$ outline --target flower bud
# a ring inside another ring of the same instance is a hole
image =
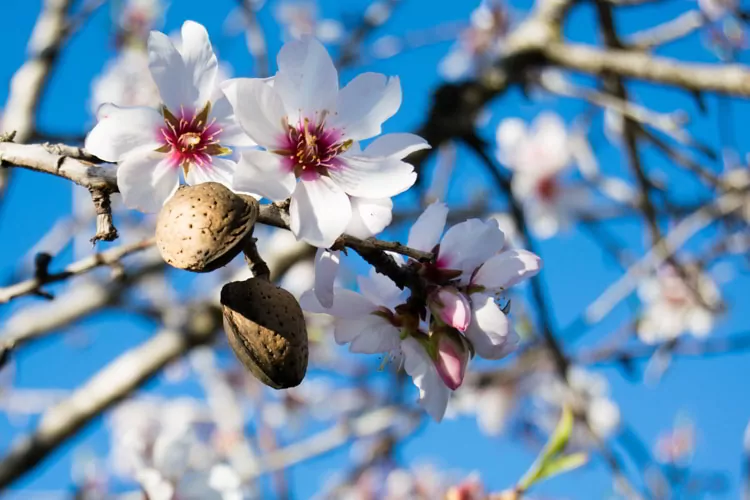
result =
[[[461,385],[463,381],[470,354],[467,343],[461,334],[453,328],[445,327],[439,327],[431,332],[431,334],[434,350],[433,360],[439,375],[447,387],[454,391]]]
[[[431,311],[436,316],[445,324],[456,329],[462,333],[468,328],[471,318],[471,308],[468,300],[464,294],[460,292],[454,287],[442,287],[431,293],[428,299],[428,303]]]

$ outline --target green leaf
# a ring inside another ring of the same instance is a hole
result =
[[[572,432],[574,420],[572,412],[567,406],[563,407],[561,418],[542,453],[543,461],[558,455],[563,451],[569,440]]]
[[[518,487],[523,491],[525,491],[538,481],[551,474],[545,472],[551,463],[554,465],[570,439],[573,427],[573,414],[567,406],[563,408],[561,417],[553,433],[537,459],[518,483]]]
[[[577,468],[587,463],[589,457],[584,453],[576,453],[567,455],[560,456],[546,463],[540,472],[537,478],[537,481],[548,479],[552,477]]]

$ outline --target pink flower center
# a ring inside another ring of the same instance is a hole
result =
[[[352,144],[352,140],[343,140],[342,133],[335,129],[325,127],[325,117],[317,124],[306,118],[300,121],[296,126],[287,124],[287,133],[282,140],[282,147],[275,152],[284,157],[284,164],[297,178],[310,179],[316,178],[321,175],[328,175],[328,169],[340,167],[342,162],[336,157],[350,148]]]
[[[212,164],[211,156],[224,155],[230,151],[219,144],[219,137],[222,130],[216,123],[215,119],[208,121],[208,115],[210,111],[210,102],[199,113],[191,113],[181,109],[179,115],[174,115],[167,109],[163,107],[164,125],[160,129],[161,139],[164,145],[158,151],[168,153],[173,164],[181,166],[186,175],[191,165],[207,166]]]
[[[548,176],[550,177],[545,177],[539,180],[536,187],[538,195],[542,200],[546,201],[550,201],[554,199],[559,192],[559,186],[554,176]]]

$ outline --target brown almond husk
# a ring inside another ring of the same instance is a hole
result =
[[[252,278],[245,281],[231,282],[222,287],[221,300],[225,330],[230,344],[236,356],[253,375],[265,384],[276,389],[282,389],[300,385],[305,375],[308,362],[308,340],[304,316],[298,301],[287,291],[262,278]]]
[[[247,239],[252,237],[252,230],[258,215],[259,207],[257,201],[249,196],[236,194],[221,184],[210,182],[189,186],[181,186],[176,193],[163,207],[158,216],[156,226],[156,242],[163,259],[169,264],[177,268],[197,272],[210,272],[227,264],[241,252]]]

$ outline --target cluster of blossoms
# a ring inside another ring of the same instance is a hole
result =
[[[362,237],[374,235],[391,222],[391,198],[411,187],[417,178],[412,166],[402,161],[407,154],[429,147],[423,139],[410,134],[390,134],[379,137],[362,150],[358,142],[380,134],[382,123],[397,111],[401,103],[400,80],[373,73],[361,74],[340,90],[337,72],[324,46],[310,38],[288,42],[278,54],[278,73],[269,80],[244,78],[223,81],[206,29],[190,20],[182,26],[182,38],[178,47],[164,34],[152,31],[148,41],[149,69],[160,95],[161,109],[104,104],[98,111],[99,122],[86,139],[86,149],[106,161],[119,162],[118,185],[126,206],[149,212],[157,211],[178,189],[181,173],[187,185],[216,181],[237,192],[256,194],[277,202],[291,197],[289,226],[297,238],[317,246],[329,246],[344,232]]]
[[[453,81],[472,76],[492,65],[500,55],[505,37],[510,26],[508,9],[503,0],[483,0],[479,6],[471,13],[471,24],[460,35],[459,39],[451,50],[440,63],[439,70],[446,79]]]
[[[278,71],[271,79],[223,79],[205,28],[190,20],[183,25],[179,41],[153,31],[148,39],[149,71],[159,93],[161,108],[102,105],[98,112],[99,121],[86,139],[86,149],[104,160],[119,163],[116,180],[126,206],[149,212],[157,211],[177,191],[181,178],[190,185],[216,181],[237,192],[289,203],[290,230],[298,239],[319,247],[314,289],[300,298],[309,311],[330,313],[338,318],[333,333],[338,343],[351,343],[351,351],[403,357],[404,367],[420,390],[420,401],[436,420],[442,419],[451,391],[461,386],[470,354],[493,360],[505,356],[516,343],[516,336],[497,300],[508,288],[540,271],[540,259],[527,250],[503,250],[506,238],[494,219],[484,222],[474,218],[449,229],[441,240],[448,210],[442,202],[429,206],[410,231],[408,247],[436,256],[430,263],[413,260],[402,264],[421,284],[408,294],[385,277],[374,273],[359,282],[361,293],[333,289],[339,255],[322,249],[329,247],[344,233],[364,238],[378,233],[391,222],[392,197],[412,187],[417,175],[404,158],[411,153],[430,147],[421,137],[404,133],[380,135],[382,124],[399,110],[402,96],[399,79],[373,73],[361,74],[339,89],[338,73],[326,49],[311,37],[287,42],[278,53]],[[364,149],[358,142],[376,137]]]
[[[503,250],[505,239],[495,220],[484,221],[472,219],[451,227],[441,239],[448,211],[443,203],[434,203],[419,217],[409,234],[408,247],[427,252],[434,252],[435,260],[429,263],[408,260],[406,267],[417,275],[425,287],[420,294],[401,290],[388,278],[372,270],[369,277],[358,277],[359,293],[333,286],[340,256],[335,252],[318,252],[315,288],[301,297],[302,307],[313,312],[325,312],[335,316],[334,335],[338,344],[350,344],[351,352],[366,353],[385,353],[402,364],[420,391],[420,403],[435,420],[442,420],[451,392],[461,386],[470,356],[474,354],[486,359],[500,359],[510,352],[518,339],[504,311],[497,303],[499,296],[512,286],[540,271],[541,261],[537,256],[525,250]]]
[[[573,156],[570,145],[571,141],[565,125],[558,115],[551,113],[542,113],[536,118],[531,127],[527,127],[525,122],[517,118],[510,118],[502,121],[496,132],[497,150],[498,159],[513,172],[512,186],[513,192],[523,205],[532,231],[540,238],[548,238],[570,225],[574,210],[587,202],[585,192],[565,185],[561,181],[561,176],[572,162]]]
[[[704,35],[705,44],[723,60],[731,60],[735,58],[737,52],[746,49],[748,44],[747,35],[745,31],[744,22],[741,18],[739,2],[735,0],[698,0],[698,5],[702,14],[708,22]]]
[[[645,342],[651,344],[673,340],[685,333],[689,333],[698,338],[707,337],[713,326],[715,313],[720,303],[719,291],[715,283],[704,273],[700,273],[695,276],[694,288],[690,287],[673,267],[667,266],[659,269],[655,275],[642,283],[638,290],[639,297],[644,304],[644,312],[637,325],[637,332],[640,339]]]

